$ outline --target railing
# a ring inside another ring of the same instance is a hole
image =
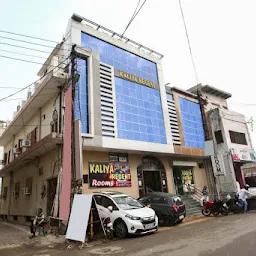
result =
[[[146,186],[145,191],[146,189],[146,194],[151,193],[149,192],[153,192],[155,191],[150,188]]]

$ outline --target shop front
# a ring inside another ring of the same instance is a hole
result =
[[[117,191],[125,193],[137,198],[151,192],[169,192],[174,193],[174,187],[172,187],[173,182],[171,182],[173,179],[170,165],[167,157],[158,157],[119,153],[97,152],[96,151],[92,152],[84,151],[83,154],[84,155],[83,162],[84,167],[83,178],[83,193],[87,193],[103,191]]]

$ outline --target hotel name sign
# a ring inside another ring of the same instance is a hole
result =
[[[154,82],[137,76],[127,73],[126,72],[115,69],[114,73],[116,77],[117,77],[133,82],[155,89],[158,89],[159,91],[159,84],[158,84]]]

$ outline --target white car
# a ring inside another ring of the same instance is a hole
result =
[[[118,238],[126,238],[127,234],[131,234],[136,235],[149,233],[157,231],[158,227],[158,218],[155,213],[153,209],[144,206],[140,202],[128,195],[118,192],[102,192],[98,193],[93,193],[97,208],[99,212],[100,218],[104,218],[109,217],[113,225],[115,233]]]

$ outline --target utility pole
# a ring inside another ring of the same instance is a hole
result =
[[[200,89],[201,84],[198,84],[197,87],[197,98],[199,103],[203,126],[204,132],[205,141],[207,141],[210,139],[210,135],[207,122],[205,110],[204,105],[205,105],[205,101],[202,97],[201,88]],[[216,188],[216,184],[213,172],[212,162],[210,157],[209,157],[204,160],[204,164],[205,164],[208,170],[209,175],[209,179],[212,187],[211,189],[213,194],[216,194],[216,192],[218,193],[217,189]]]
[[[72,143],[71,148],[71,180],[71,207],[76,188],[76,171],[75,166],[76,168],[75,161],[75,128],[74,124],[75,120],[74,115],[75,106],[76,86],[75,76],[76,68],[76,60],[75,45],[73,45],[71,51],[70,58],[71,56],[71,76],[72,96],[72,114],[71,135],[71,139]]]

